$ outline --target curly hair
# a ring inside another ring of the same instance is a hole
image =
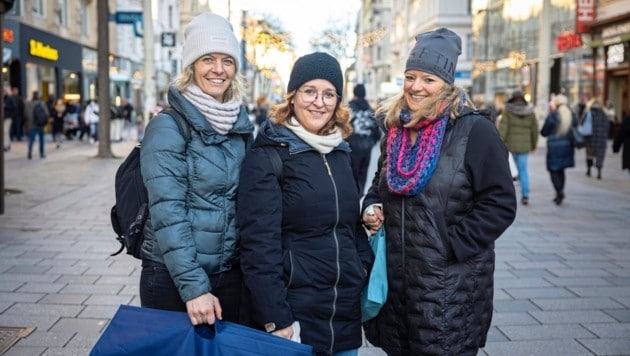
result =
[[[352,126],[350,120],[350,110],[348,106],[341,101],[338,101],[331,119],[321,128],[317,134],[323,136],[331,134],[335,128],[339,128],[344,139],[348,137],[352,132]],[[270,112],[271,121],[277,124],[283,124],[296,114],[295,113],[292,102],[295,98],[297,91],[297,89],[286,94],[283,101],[273,107]]]
[[[438,96],[431,98],[424,103],[420,109],[411,112],[412,118],[407,124],[403,124],[400,119],[400,111],[408,108],[403,91],[388,99],[380,106],[376,110],[376,115],[385,115],[384,125],[386,129],[393,127],[413,127],[420,121],[426,118],[431,120],[438,117],[444,109],[449,110],[448,114],[451,119],[456,119],[463,107],[470,107],[474,109],[475,106],[466,94],[464,90],[454,85],[445,82],[443,89]]]
[[[245,95],[247,88],[245,77],[238,70],[235,75],[234,79],[225,94],[225,101],[242,101]],[[194,83],[194,63],[183,69],[181,73],[175,78],[173,83],[180,92],[184,91],[185,88]]]

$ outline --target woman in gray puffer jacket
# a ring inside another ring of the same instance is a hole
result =
[[[235,322],[239,320],[242,278],[239,266],[238,237],[236,215],[236,195],[240,168],[253,127],[242,104],[243,80],[238,74],[240,49],[229,23],[222,17],[209,13],[203,13],[192,20],[186,29],[183,54],[183,71],[176,79],[168,94],[169,103],[186,121],[191,137],[187,140],[174,119],[165,113],[158,113],[147,126],[141,150],[141,165],[143,180],[148,191],[150,218],[145,226],[145,240],[142,247],[142,271],[140,283],[141,306],[146,307],[187,312],[192,324],[213,324],[216,318]]]

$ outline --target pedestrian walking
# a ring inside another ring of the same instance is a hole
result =
[[[158,112],[147,125],[141,148],[141,170],[148,194],[150,217],[146,224],[142,249],[142,269],[140,281],[140,300],[143,307],[187,312],[192,324],[213,324],[216,319],[238,322],[241,305],[242,276],[239,261],[239,240],[236,215],[236,194],[242,160],[253,131],[253,126],[241,101],[245,93],[245,82],[238,72],[241,49],[230,24],[225,18],[211,13],[201,13],[192,19],[184,31],[182,70],[168,90],[168,103],[187,122],[190,135],[188,140],[173,117],[165,111]]]
[[[528,169],[528,162],[529,154],[536,149],[538,140],[539,131],[537,118],[534,112],[534,106],[527,102],[522,91],[517,90],[512,93],[510,98],[505,105],[499,125],[499,131],[502,139],[507,146],[508,150],[511,154],[518,171],[518,179],[520,183],[521,193],[521,203],[526,206],[529,202],[530,189]]]
[[[15,104],[15,108],[11,125],[10,133],[10,137],[12,141],[22,141],[24,134],[24,99],[20,96],[19,88],[15,87],[11,87],[12,94]]]
[[[351,149],[351,161],[353,174],[357,184],[359,195],[363,195],[367,177],[367,173],[370,163],[372,149],[381,137],[381,132],[375,120],[374,111],[365,98],[366,94],[365,88],[363,84],[357,84],[353,90],[354,98],[348,103],[351,111],[351,121],[353,132],[347,139]]]
[[[343,75],[338,61],[327,53],[315,52],[299,58],[292,69],[284,101],[272,108],[270,118],[265,121],[244,161],[238,193],[238,215],[241,238],[241,261],[246,285],[251,294],[255,324],[272,334],[289,339],[295,339],[312,346],[316,355],[357,355],[362,342],[360,298],[373,257],[359,214],[359,196],[350,166],[349,145],[342,139],[351,133],[350,112],[343,102]],[[282,159],[281,178],[274,171],[272,153]]]
[[[64,122],[67,109],[63,98],[57,98],[53,103],[51,111],[52,124],[51,131],[53,138],[53,140],[56,144],[56,148],[59,149],[61,145],[64,135]]]
[[[476,355],[485,344],[492,317],[493,303],[494,242],[512,223],[516,214],[516,198],[507,160],[508,153],[492,121],[475,110],[465,91],[454,85],[455,70],[461,50],[461,38],[446,27],[420,34],[406,61],[402,91],[377,110],[377,115],[383,115],[387,138],[383,143],[376,175],[363,202],[363,221],[372,233],[385,226],[387,246],[388,294],[386,302],[377,316],[364,324],[367,339],[390,355]]]
[[[88,103],[85,109],[83,118],[86,126],[89,139],[89,142],[93,144],[98,141],[98,130],[100,118],[99,113],[100,108],[97,99],[91,99]],[[83,132],[80,137],[82,139]]]
[[[39,146],[40,158],[45,158],[45,142],[44,131],[48,120],[43,121],[41,120],[36,120],[36,116],[38,117],[41,115],[47,118],[50,116],[47,106],[40,98],[38,91],[33,91],[31,100],[25,104],[25,128],[29,134],[28,149],[27,158],[32,160],[32,150],[36,136],[39,138]],[[42,112],[35,114],[36,109]]]
[[[584,137],[586,156],[586,164],[587,168],[586,175],[590,177],[593,164],[597,169],[597,179],[602,179],[601,171],[603,167],[605,156],[607,149],[607,143],[610,127],[610,123],[599,98],[592,98],[587,104],[582,118],[579,123]]]
[[[565,169],[576,166],[574,157],[575,149],[575,143],[572,134],[572,128],[577,126],[577,118],[568,105],[568,99],[564,94],[559,94],[554,96],[551,107],[541,130],[541,135],[547,138],[546,166],[549,173],[552,184],[556,193],[553,202],[557,205],[561,205],[565,197],[565,182],[566,180]]]
[[[3,143],[4,147],[3,148],[5,152],[10,150],[11,146],[11,135],[10,135],[13,119],[16,109],[16,103],[14,98],[12,95],[10,87],[8,85],[4,85],[3,90],[3,95],[4,104],[3,108],[4,120]]]
[[[612,148],[614,153],[619,153],[623,145],[622,158],[622,169],[628,169],[630,173],[630,113],[623,118],[621,125],[617,134],[614,140]]]

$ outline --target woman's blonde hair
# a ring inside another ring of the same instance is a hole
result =
[[[568,132],[572,124],[573,115],[571,110],[568,106],[568,99],[564,94],[559,94],[554,96],[554,102],[558,115],[559,120],[556,133],[556,136],[565,136]]]
[[[231,84],[225,94],[224,101],[242,101],[245,95],[247,88],[245,77],[237,70],[234,78]],[[190,85],[194,83],[194,63],[184,68],[180,74],[175,78],[174,83],[175,87],[181,92]]]
[[[420,109],[409,113],[412,115],[411,119],[407,124],[403,124],[400,119],[400,114],[403,109],[408,109],[406,101],[404,97],[404,90],[392,97],[388,99],[380,106],[376,109],[376,115],[385,115],[384,125],[386,129],[393,127],[413,127],[420,121],[426,119],[432,120],[440,116],[445,109],[448,110],[448,115],[450,119],[455,119],[459,114],[461,109],[465,106],[475,108],[473,102],[469,99],[464,90],[454,85],[445,82],[443,89],[440,94],[424,103]]]
[[[352,132],[352,126],[350,120],[350,110],[346,104],[339,100],[336,105],[335,110],[331,118],[317,134],[325,136],[331,134],[335,128],[339,128],[344,139],[348,137]],[[282,102],[272,107],[270,114],[271,120],[276,124],[283,124],[295,115],[293,105],[296,95],[297,89],[286,94]]]

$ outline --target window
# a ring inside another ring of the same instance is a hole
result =
[[[33,14],[37,15],[41,17],[44,17],[45,13],[45,0],[33,0],[32,2],[33,6],[32,11],[33,9]]]
[[[80,23],[81,33],[87,35],[88,31],[87,24],[87,5],[85,1],[80,1],[79,4],[79,11]]]
[[[58,18],[58,21],[61,26],[68,26],[68,5],[67,0],[57,0],[57,6],[55,9],[56,14]]]

